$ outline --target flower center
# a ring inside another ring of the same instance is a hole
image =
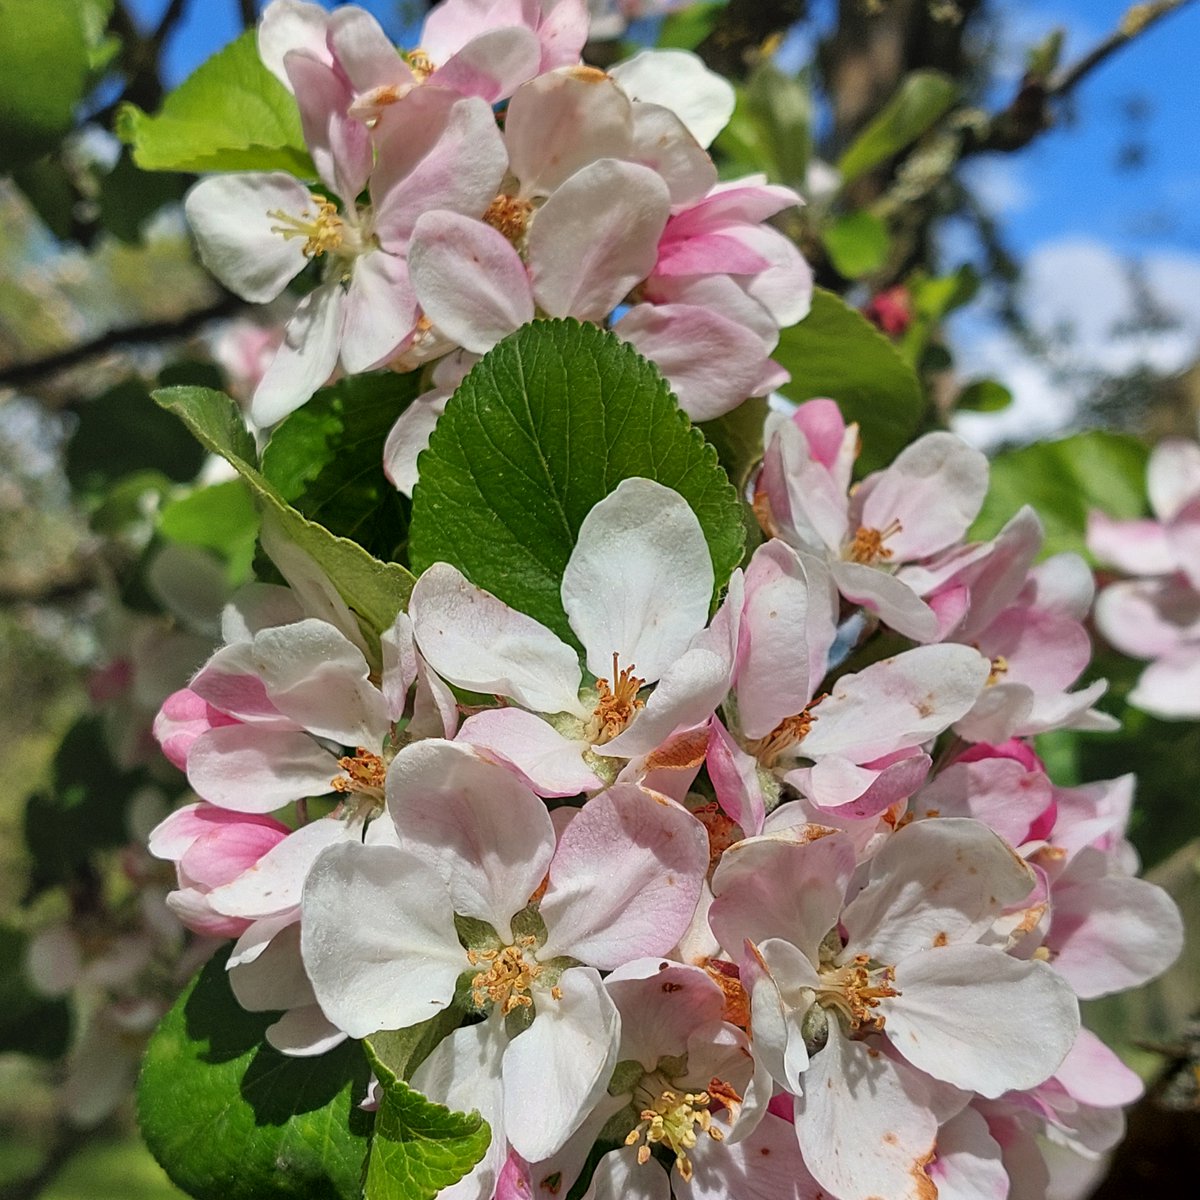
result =
[[[991,659],[991,669],[988,677],[986,681],[986,685],[993,685],[1000,681],[1009,671],[1009,665],[1006,658],[1002,655],[998,655]]]
[[[281,223],[271,227],[271,232],[279,234],[286,240],[301,237],[307,238],[302,252],[310,259],[340,250],[345,239],[345,223],[338,213],[335,205],[324,196],[310,192],[310,197],[316,207],[315,218],[307,208],[299,217],[289,214],[280,209],[269,210],[266,215]]]
[[[517,938],[517,943],[500,948],[481,951],[467,950],[467,959],[472,966],[486,965],[486,969],[478,971],[472,979],[472,1001],[478,1009],[488,1003],[499,1005],[501,1013],[506,1016],[517,1007],[532,1007],[533,1001],[528,989],[543,972],[543,965],[525,960],[524,952],[534,946],[536,941],[532,936]],[[554,999],[561,999],[561,988],[555,987],[549,990]]]
[[[675,1166],[684,1181],[690,1181],[694,1172],[687,1151],[695,1147],[700,1133],[706,1134],[714,1141],[723,1141],[724,1133],[712,1123],[712,1115],[709,1109],[714,1088],[719,1086],[721,1096],[728,1092],[732,1098],[740,1099],[730,1086],[714,1079],[710,1089],[696,1093],[678,1093],[668,1085],[658,1074],[645,1077],[635,1096],[645,1105],[640,1112],[640,1123],[625,1137],[625,1145],[632,1146],[645,1139],[637,1154],[638,1164],[645,1164],[650,1158],[652,1146],[662,1144],[675,1154]],[[654,1089],[656,1084],[664,1085],[657,1093]]]
[[[893,551],[883,545],[885,541],[902,530],[901,522],[894,519],[882,530],[861,526],[857,529],[851,542],[844,552],[844,558],[851,562],[866,565],[874,565],[880,561],[889,560],[893,557]]]
[[[483,222],[498,230],[513,246],[518,245],[525,236],[533,209],[533,205],[531,201],[508,195],[500,194],[494,199],[482,216]]]
[[[844,966],[821,969],[821,986],[816,995],[817,1003],[825,1008],[837,1011],[848,1021],[851,1032],[879,1032],[884,1028],[885,1017],[875,1012],[880,999],[898,996],[899,992],[891,986],[894,976],[894,968],[890,966],[871,967],[869,956],[859,955]]]
[[[630,666],[618,671],[618,654],[613,652],[613,681],[611,685],[607,678],[598,679],[596,684],[599,698],[587,730],[587,737],[593,744],[602,745],[613,739],[625,729],[637,711],[644,707],[644,702],[638,698],[638,692],[645,684],[645,680],[633,675],[634,667]]]
[[[331,787],[335,792],[365,794],[383,803],[387,767],[382,757],[359,746],[354,756],[340,758],[337,763],[344,773],[331,780]]]
[[[813,699],[801,713],[784,718],[776,728],[766,735],[747,743],[746,748],[765,768],[772,768],[783,753],[803,740],[810,730],[818,716],[812,712],[829,693],[823,693]]]
[[[418,83],[424,83],[437,67],[426,52],[418,48],[404,55],[405,60],[415,78]]]

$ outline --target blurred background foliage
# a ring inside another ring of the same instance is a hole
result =
[[[30,933],[67,917],[93,919],[100,939],[129,919],[132,877],[153,867],[129,858],[150,813],[175,800],[184,782],[145,742],[158,701],[183,682],[227,590],[250,577],[258,519],[245,485],[212,465],[184,428],[148,398],[158,383],[240,387],[261,332],[194,260],[178,203],[191,177],[154,169],[154,123],[189,37],[208,22],[232,33],[256,20],[257,0],[0,0],[0,572],[0,1187],[0,1197],[141,1199],[177,1195],[133,1135],[129,1103],[82,1122],[64,1097],[99,990],[49,1000],[29,988],[21,971]],[[648,43],[695,50],[738,85],[738,111],[714,148],[724,177],[760,171],[808,197],[782,224],[813,264],[820,288],[812,317],[784,335],[778,356],[792,372],[791,399],[832,393],[863,426],[866,468],[882,465],[918,432],[948,423],[995,449],[992,492],[974,533],[991,534],[1022,502],[1034,503],[1048,528],[1046,552],[1080,551],[1089,508],[1126,518],[1144,513],[1147,446],[1167,432],[1195,436],[1200,386],[1196,339],[1134,261],[1124,271],[1131,308],[1108,332],[1113,344],[1150,345],[1145,335],[1179,333],[1186,354],[1095,356],[1070,327],[1049,327],[1023,301],[1021,264],[979,183],[979,162],[1016,161],[1051,131],[1105,119],[1078,107],[1087,82],[1146,40],[1177,37],[1176,55],[1195,61],[1198,25],[1185,0],[1135,4],[1083,50],[1048,18],[1024,40],[1016,73],[1000,34],[1015,5],[1004,0],[705,0],[589,45],[588,59],[603,66]],[[1200,1038],[1187,1035],[1200,995],[1200,725],[1158,721],[1124,704],[1140,667],[1099,644],[1091,675],[1112,681],[1103,706],[1124,721],[1121,734],[1054,733],[1038,748],[1063,786],[1136,771],[1140,781],[1132,834],[1148,872],[1183,905],[1192,932],[1183,961],[1148,989],[1092,1005],[1091,1023],[1156,1084],[1099,1194],[1109,1198],[1185,1177],[1200,1156],[1200,1103],[1185,1085]],[[291,423],[275,483],[286,499],[336,525],[337,497],[320,481],[323,465],[350,452],[370,460],[394,412],[372,415],[370,389],[329,389]],[[1017,369],[986,372],[960,347],[976,312],[986,311],[1062,409],[1034,415],[1026,434],[1058,424],[1055,440],[1034,443],[1011,418]],[[355,484],[379,495],[370,549],[384,559],[401,555],[408,520],[404,502],[367,470]],[[708,432],[735,475],[753,468],[757,408]],[[370,4],[398,40],[423,14],[423,3]],[[1134,113],[1115,169],[1135,172],[1151,152]],[[312,477],[296,470],[298,452],[314,455]],[[1153,104],[1155,79],[1145,79],[1142,104]]]

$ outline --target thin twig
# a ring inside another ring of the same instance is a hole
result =
[[[256,23],[257,17],[255,0],[238,0],[238,7],[242,23],[245,28],[249,28]]]
[[[230,316],[245,305],[237,296],[226,294],[214,303],[179,317],[111,330],[93,339],[41,358],[0,368],[0,388],[21,389],[48,377],[122,346],[165,341],[190,335],[210,321]]]

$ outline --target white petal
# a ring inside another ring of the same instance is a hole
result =
[[[185,214],[194,233],[202,262],[219,280],[245,300],[262,304],[277,298],[288,284],[307,264],[302,237],[286,238],[274,230],[282,221],[270,213],[279,212],[298,218],[316,213],[308,189],[284,172],[210,176],[193,186],[185,200]]]
[[[355,374],[370,370],[390,358],[417,324],[420,313],[416,297],[404,259],[379,251],[365,253],[355,262],[345,301],[345,318],[340,352],[342,364],[347,373]]]
[[[336,1027],[325,1015],[318,1004],[313,1003],[286,1011],[281,1018],[265,1030],[265,1039],[273,1048],[290,1057],[315,1057],[326,1053],[346,1040],[347,1035]]]
[[[673,1194],[671,1182],[664,1167],[652,1159],[643,1164],[636,1161],[636,1150],[629,1148],[610,1151],[601,1157],[583,1200],[670,1200]]]
[[[455,929],[449,895],[435,871],[413,855],[389,846],[365,846],[350,841],[327,849],[310,872],[303,891],[302,954],[319,1003],[330,1019],[352,1037],[362,1038],[378,1031],[406,1028],[433,1017],[451,1003],[457,978],[469,965]]]
[[[547,993],[537,995],[537,1013],[530,1027],[513,1040],[504,1056],[503,1081],[506,1133],[515,1150],[529,1162],[538,1162],[558,1150],[604,1093],[617,1057],[621,1020],[595,969],[569,968],[560,978],[561,999],[553,999]]]
[[[936,1184],[938,1200],[1007,1200],[1009,1193],[1009,1178],[1002,1160],[1000,1146],[990,1134],[986,1120],[975,1108],[968,1106],[940,1128],[937,1139],[937,1157],[928,1169]]]
[[[330,792],[332,780],[339,772],[335,757],[305,733],[267,730],[241,724],[217,727],[197,739],[188,754],[188,779],[192,787],[203,799],[238,812],[268,813],[298,799]]]
[[[669,188],[673,205],[687,204],[702,198],[717,181],[717,171],[710,157],[669,108],[656,103],[641,102],[634,105],[634,143],[632,154],[634,160],[654,170],[663,177]]]
[[[576,653],[545,626],[471,584],[454,566],[437,562],[421,575],[413,590],[409,607],[415,637],[423,656],[438,674],[451,683],[475,691],[506,696],[535,711],[547,713],[569,712],[582,717],[586,715],[578,697],[581,675]]]
[[[587,650],[587,667],[597,678],[611,676],[614,656],[646,682],[655,682],[706,624],[714,580],[712,562],[702,528],[689,504],[676,492],[648,479],[632,478],[624,480],[585,517],[562,579],[562,601],[571,626]]]
[[[708,147],[733,115],[736,97],[732,85],[721,76],[708,69],[697,55],[681,50],[649,50],[611,68],[610,74],[631,98],[667,107],[676,114],[701,146]]]
[[[582,754],[588,747],[586,742],[567,739],[544,720],[523,710],[509,707],[476,713],[465,719],[456,740],[471,745],[484,757],[503,764],[516,772],[526,785],[543,797],[567,797],[599,790],[604,784],[585,763]]]

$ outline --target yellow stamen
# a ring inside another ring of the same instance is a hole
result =
[[[418,48],[404,55],[405,59],[417,82],[424,83],[436,68],[429,56],[426,52]]]
[[[901,995],[891,984],[894,980],[894,968],[889,966],[870,968],[868,955],[858,955],[847,965],[821,970],[822,985],[816,996],[817,1002],[824,1008],[836,1010],[846,1017],[852,1032],[879,1032],[884,1028],[885,1017],[875,1012],[880,999]]]
[[[353,757],[344,757],[338,760],[338,764],[346,774],[331,779],[331,789],[340,793],[363,793],[382,799],[386,778],[387,767],[382,758],[362,747],[358,747]]]
[[[801,713],[784,718],[776,728],[763,737],[747,742],[746,749],[766,768],[774,766],[781,754],[804,739],[818,716],[812,712],[829,694],[825,693],[815,697]]]
[[[602,745],[613,739],[625,729],[637,711],[644,707],[644,702],[636,695],[646,682],[633,674],[634,667],[630,666],[618,671],[618,655],[613,653],[613,685],[603,678],[596,680],[599,700],[593,712],[587,735],[594,744]]]
[[[533,1001],[528,990],[545,969],[540,964],[527,962],[523,952],[535,945],[535,937],[527,936],[517,939],[516,943],[497,950],[467,951],[468,962],[473,966],[487,963],[487,968],[478,972],[472,979],[472,1001],[478,1009],[488,1003],[499,1005],[501,1013],[506,1016],[517,1007],[532,1007]],[[554,999],[561,999],[561,991],[557,987],[550,990]]]
[[[901,522],[893,520],[882,530],[861,526],[857,529],[851,542],[844,553],[844,558],[851,562],[866,565],[871,565],[893,558],[893,551],[883,545],[886,540],[902,530]]]
[[[533,207],[530,201],[507,195],[501,194],[493,200],[483,215],[482,220],[487,224],[498,230],[510,243],[519,244],[526,233]]]
[[[991,659],[991,670],[986,681],[986,685],[992,685],[996,683],[1008,673],[1009,667],[1007,660],[1003,655],[997,655]]]
[[[311,192],[310,197],[317,209],[315,217],[311,217],[308,209],[299,217],[286,213],[282,209],[269,210],[266,215],[282,223],[271,227],[271,232],[278,233],[286,240],[301,237],[307,238],[303,250],[304,255],[311,259],[337,250],[342,246],[345,236],[344,222],[337,212],[336,206],[325,197]]]
[[[663,1144],[675,1154],[675,1166],[683,1180],[690,1182],[694,1169],[686,1151],[695,1147],[698,1140],[697,1130],[716,1141],[723,1141],[723,1132],[713,1124],[709,1109],[712,1099],[708,1091],[681,1094],[665,1087],[656,1096],[647,1090],[639,1089],[647,1105],[640,1112],[640,1123],[625,1137],[625,1145],[632,1146],[645,1139],[637,1154],[637,1162],[642,1165],[650,1159],[652,1145]],[[721,1083],[721,1087],[740,1102],[740,1098],[729,1085]]]

